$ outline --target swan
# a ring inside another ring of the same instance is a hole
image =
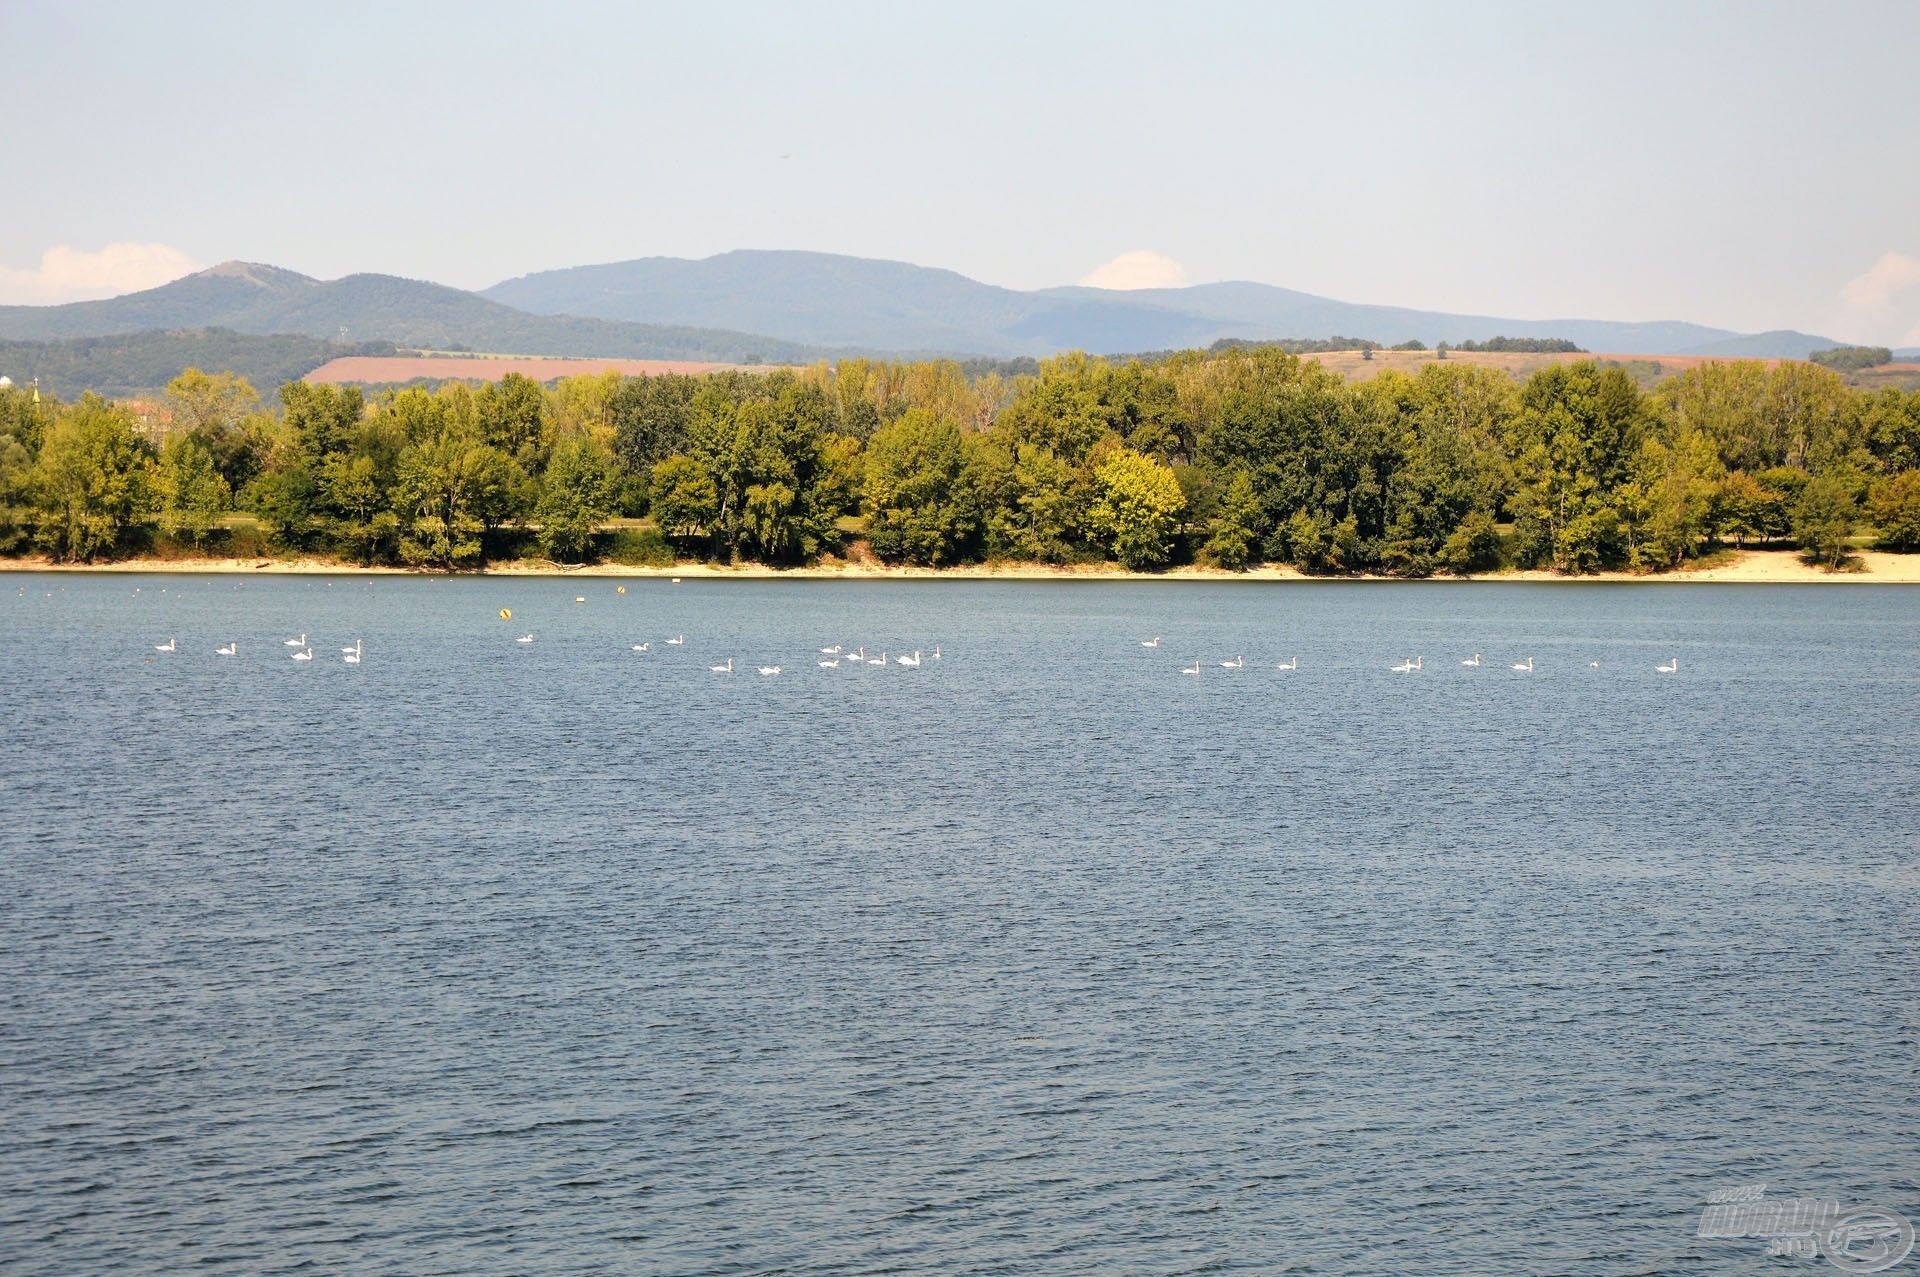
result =
[[[864,646],[862,644],[855,652],[850,655],[850,659],[851,663],[856,664],[864,663],[866,659]]]
[[[684,645],[685,639],[683,634],[665,640],[666,644],[675,646]]]
[[[154,650],[160,652],[171,653],[177,650],[177,640],[174,638],[170,638],[165,644],[154,645]]]
[[[937,643],[931,654],[932,659],[939,661],[942,657],[940,645]]]
[[[816,663],[823,668],[835,668],[839,667],[840,663],[839,659],[822,659]]]
[[[775,676],[781,673],[781,667],[777,666],[760,666],[757,671],[763,676]]]
[[[1182,667],[1180,673],[1184,675],[1198,676],[1201,672],[1201,663],[1197,657],[1193,667]]]
[[[1401,663],[1391,667],[1391,672],[1400,673],[1408,673],[1413,672],[1416,668],[1410,657]]]
[[[1678,656],[1672,658],[1670,663],[1658,665],[1656,667],[1657,672],[1666,673],[1674,673],[1678,671],[1679,665]]]
[[[309,647],[291,654],[291,659],[296,661],[309,662],[315,658],[312,649]]]
[[[520,644],[530,644],[535,641],[535,637],[533,633],[528,633],[514,640]]]
[[[361,649],[361,640],[356,639],[355,645],[345,646],[340,649],[343,654],[350,653],[358,653]]]
[[[1292,671],[1298,669],[1298,657],[1296,655],[1287,662],[1277,664],[1275,669],[1285,671]]]
[[[1227,669],[1237,669],[1244,668],[1244,655],[1240,655],[1232,660],[1224,660],[1219,662],[1220,667]]]
[[[711,672],[722,674],[729,674],[733,673],[733,658],[729,657],[724,665],[718,665],[710,667]]]
[[[635,652],[646,652],[650,651],[650,643],[633,644],[631,650]]]
[[[875,658],[868,659],[866,663],[871,666],[885,666],[888,662],[887,654],[884,650]]]
[[[1600,669],[1600,663],[1597,659],[1588,663],[1588,668],[1593,669]]]
[[[1424,656],[1418,656],[1412,660],[1412,667],[1415,672],[1423,670],[1424,666]]]
[[[822,655],[838,656],[842,651],[842,645],[837,644],[832,646],[819,649]]]
[[[357,665],[362,663],[362,653],[360,644],[357,640],[355,647],[344,651],[343,662],[350,665]]]
[[[1481,654],[1476,652],[1472,657],[1461,661],[1461,664],[1466,667],[1477,668],[1481,666],[1482,662]]]
[[[1160,645],[1161,639],[1159,635],[1152,638],[1152,639],[1141,641],[1140,646],[1144,648],[1156,648]]]
[[[908,667],[920,667],[922,663],[920,650],[916,650],[911,656],[900,655],[895,658],[897,664]]]
[[[307,645],[307,636],[304,632],[298,637],[285,640],[283,645],[290,647],[303,647]]]
[[[1521,672],[1533,672],[1534,668],[1534,659],[1530,655],[1523,663],[1514,663],[1511,667],[1513,670]]]
[[[237,640],[217,649],[215,654],[223,656],[232,656],[236,654],[237,648]]]

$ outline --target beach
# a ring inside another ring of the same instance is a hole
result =
[[[0,571],[214,574],[497,576],[540,577],[673,577],[708,580],[939,580],[1056,581],[1096,580],[1185,581],[1407,581],[1413,578],[1363,574],[1310,575],[1286,565],[1268,565],[1237,572],[1191,565],[1152,573],[1130,571],[1113,564],[1063,566],[1032,563],[973,564],[939,568],[830,561],[792,569],[755,564],[732,566],[693,561],[666,567],[611,564],[563,565],[550,562],[501,561],[480,569],[458,570],[380,566],[365,567],[322,558],[135,558],[96,563],[60,563],[41,557],[0,558]],[[1435,582],[1464,581],[1575,583],[1920,584],[1920,555],[1859,551],[1848,568],[1836,571],[1807,563],[1793,550],[1729,550],[1706,565],[1661,573],[1610,571],[1574,576],[1543,570],[1510,570],[1462,576],[1440,575],[1422,579]]]

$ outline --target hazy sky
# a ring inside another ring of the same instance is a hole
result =
[[[1254,279],[1351,300],[1523,317],[1683,318],[1743,329],[1797,327],[1849,339],[1920,343],[1920,3],[1396,4],[779,4],[95,4],[0,0],[1,302],[110,294],[230,257],[269,262],[324,277],[377,270],[474,287],[542,268],[654,255],[700,256],[739,247],[815,249],[939,265],[1006,286]]]

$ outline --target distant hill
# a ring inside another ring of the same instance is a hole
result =
[[[766,333],[795,342],[895,350],[948,350],[1000,356],[1043,355],[1076,348],[1105,353],[1201,346],[1223,338],[1265,340],[1351,333],[1385,343],[1484,340],[1495,336],[1564,338],[1595,352],[1800,357],[1833,341],[1800,333],[1743,334],[1685,322],[1628,323],[1574,319],[1529,320],[1453,314],[1344,302],[1263,284],[1236,282],[1125,292],[1076,287],[1021,291],[984,284],[947,270],[821,253],[741,250],[698,260],[661,257],[536,273],[495,285],[480,294],[523,311],[656,323],[687,323]]]
[[[461,290],[392,276],[363,274],[325,282],[275,267],[233,261],[150,290],[110,299],[44,307],[0,306],[0,338],[44,341],[158,330],[221,328],[248,334],[292,334],[348,342],[377,341],[424,349],[464,349],[518,354],[653,358],[746,363],[810,361],[824,352],[791,341],[704,328],[529,314]]]
[[[223,329],[149,331],[41,342],[0,340],[0,372],[22,386],[37,378],[43,391],[70,400],[89,390],[116,397],[158,390],[187,367],[240,373],[269,398],[281,383],[299,378],[334,359],[347,356],[392,354],[393,343],[341,343],[300,335],[251,335]]]

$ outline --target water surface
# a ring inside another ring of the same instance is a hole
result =
[[[1704,1194],[1744,1182],[1920,1213],[1916,1128],[1920,827],[1914,812],[1920,594],[1895,587],[661,581],[128,576],[0,577],[0,1266],[10,1274],[145,1273],[1754,1273],[1764,1244],[1694,1239]],[[831,644],[924,653],[921,668],[816,665]],[[297,664],[281,640],[306,632],[317,659]]]

